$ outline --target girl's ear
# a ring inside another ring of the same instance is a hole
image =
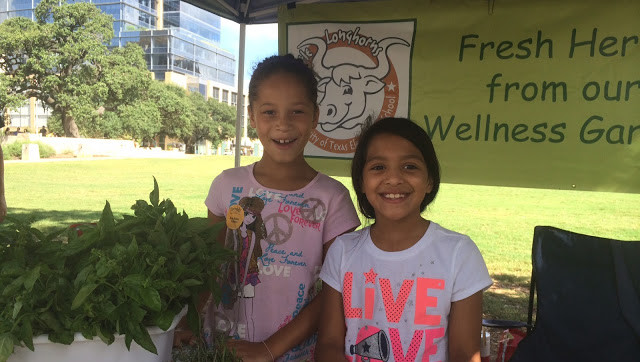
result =
[[[251,105],[249,105],[247,111],[248,116],[250,125],[255,129],[257,129],[255,122],[253,113]]]
[[[432,178],[428,176],[427,181],[427,190],[426,194],[430,194],[432,192],[433,188],[433,182]]]

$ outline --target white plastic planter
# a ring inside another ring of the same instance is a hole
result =
[[[15,347],[14,352],[9,358],[7,362],[84,362],[88,361],[117,362],[171,362],[171,352],[175,327],[188,310],[186,306],[174,319],[172,324],[168,330],[164,331],[157,327],[151,327],[147,328],[152,340],[157,348],[158,354],[154,354],[140,347],[136,342],[132,341],[130,351],[126,348],[124,335],[115,335],[115,341],[110,345],[105,344],[100,338],[96,337],[92,340],[85,339],[79,332],[75,334],[74,341],[70,346],[49,341],[47,335],[41,335],[33,338],[34,352],[25,347]]]

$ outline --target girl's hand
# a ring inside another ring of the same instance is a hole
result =
[[[197,344],[197,339],[195,335],[188,329],[176,329],[174,333],[173,347],[180,348],[187,345],[193,346]]]
[[[243,340],[234,340],[232,339],[227,342],[227,346],[235,351],[236,355],[241,358],[243,362],[273,362],[272,356],[266,345],[261,342],[251,342]]]

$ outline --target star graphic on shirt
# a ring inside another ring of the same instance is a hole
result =
[[[366,342],[365,342],[362,347],[363,347],[363,352],[368,353],[370,352],[370,348],[371,346]]]
[[[365,282],[365,284],[370,283],[375,284],[375,280],[378,274],[376,274],[372,267],[369,272],[365,273],[363,273],[366,279]]]
[[[395,91],[396,85],[392,82],[387,85],[389,91]]]

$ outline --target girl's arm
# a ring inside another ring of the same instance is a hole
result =
[[[308,303],[293,320],[277,331],[263,342],[251,342],[240,340],[234,340],[229,342],[230,346],[235,349],[237,355],[243,358],[243,362],[266,361],[271,361],[281,356],[310,337],[313,333],[317,331],[323,310],[322,303],[324,288],[322,292]],[[336,238],[324,243],[323,250],[323,261],[330,246]]]
[[[320,296],[322,301],[322,317],[319,324],[318,339],[316,346],[315,359],[320,362],[326,361],[330,362],[339,361],[346,361],[344,350],[344,344],[346,332],[345,320],[343,306],[342,294],[323,282],[323,288]]]
[[[208,218],[210,222],[210,226],[211,225],[225,221],[227,219],[223,216],[218,216],[214,214],[209,210],[208,211]]]
[[[300,344],[312,335],[317,329],[322,306],[320,305],[322,292],[301,309],[299,314],[288,323],[262,342],[251,342],[243,340],[229,340],[228,345],[235,350],[237,356],[241,357],[243,362],[257,362],[259,361],[270,362],[278,358],[294,347]]]
[[[482,318],[482,291],[479,291],[474,294],[462,300],[452,303],[449,318],[449,333],[448,337],[449,361],[454,362],[480,362],[480,349]]]

